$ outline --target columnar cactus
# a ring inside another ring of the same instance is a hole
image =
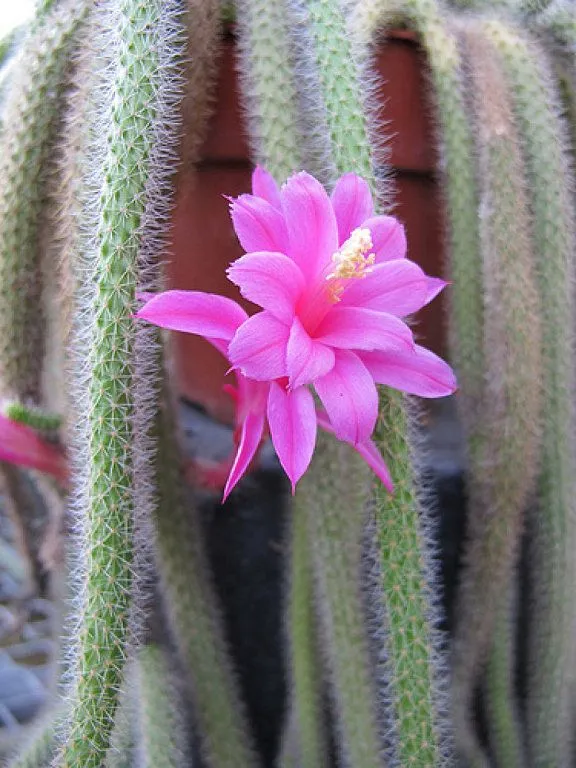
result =
[[[273,267],[287,258],[275,237],[295,178],[314,196],[311,170],[331,192],[339,175],[357,173],[384,213],[392,209],[395,195],[375,102],[374,46],[379,34],[399,24],[412,30],[426,55],[445,210],[450,349],[459,384],[457,399],[466,442],[467,526],[453,637],[441,636],[432,509],[418,478],[420,456],[411,405],[396,391],[382,387],[373,443],[346,446],[332,435],[319,437],[309,471],[300,481],[298,451],[287,452],[278,431],[279,400],[270,397],[264,410],[243,391],[265,386],[288,400],[299,387],[274,376],[255,380],[238,365],[237,462],[242,463],[243,441],[268,428],[296,492],[286,533],[284,648],[288,701],[275,764],[284,768],[445,766],[460,757],[473,766],[550,768],[569,764],[574,711],[574,417],[573,172],[568,137],[576,99],[576,14],[568,0],[360,0],[355,4],[329,0],[249,1],[223,8],[217,0],[42,0],[1,85],[0,175],[0,418],[44,449],[69,501],[72,606],[62,699],[12,766],[185,766],[197,751],[208,768],[254,768],[262,763],[240,690],[212,580],[195,491],[190,488],[178,425],[169,340],[134,316],[163,285],[163,260],[171,258],[169,219],[177,173],[199,162],[212,106],[224,23],[237,39],[241,97],[256,171],[254,197],[231,201],[234,224],[245,247],[242,215],[260,205],[272,223],[265,252],[245,246],[249,257],[267,258],[255,300],[274,288]],[[354,277],[369,277],[375,265],[360,227],[332,255],[335,267],[325,280],[350,279],[348,259],[354,257]],[[22,489],[34,476],[22,467],[2,467],[9,499],[25,523],[27,508]],[[149,633],[148,585],[153,580],[166,624],[161,645]],[[205,335],[224,353],[241,335],[238,323],[225,342],[214,317]],[[516,649],[518,604],[528,605],[526,655]],[[39,470],[24,442],[1,457]],[[299,410],[331,428],[307,389]],[[521,580],[518,564],[525,529],[529,582]],[[477,725],[476,691],[481,690],[486,739]],[[526,682],[526,707],[521,706],[516,681],[519,670]],[[56,437],[66,446],[68,470],[52,444]],[[286,421],[286,431],[297,438],[307,425]],[[393,492],[385,487],[383,456],[390,470]],[[373,480],[357,452],[380,472]],[[300,229],[317,225],[300,210]],[[232,467],[233,484],[251,467]],[[47,498],[55,491],[42,480],[35,483]],[[342,300],[341,287],[330,285],[335,306]],[[14,43],[0,43],[0,65]],[[48,303],[47,323],[39,310],[41,294]],[[245,426],[249,415],[261,426],[255,433]],[[229,276],[241,286],[237,261]],[[561,112],[560,92],[572,110]]]
[[[530,220],[521,149],[510,102],[494,51],[478,32],[467,28],[463,33],[463,46],[476,83],[473,110],[477,132],[478,170],[481,218],[480,231],[484,293],[484,354],[490,377],[485,383],[482,447],[476,458],[474,491],[469,538],[459,600],[459,626],[456,638],[455,683],[474,685],[473,672],[486,657],[492,640],[495,659],[505,652],[496,642],[511,633],[509,609],[520,542],[523,513],[534,493],[538,471],[542,377],[541,358],[540,302],[535,282],[535,261],[530,238]],[[495,729],[494,742],[501,765],[523,765],[521,742],[515,721],[513,697],[497,703],[495,690],[491,685],[488,694],[491,726]],[[514,669],[501,673],[501,684],[513,689]],[[496,621],[502,622],[498,632],[493,631]]]
[[[153,134],[147,129],[157,115],[158,62],[148,54],[158,46],[158,25],[165,20],[160,3],[130,2],[104,5],[110,37],[109,44],[117,55],[112,81],[113,97],[97,208],[98,226],[95,239],[94,297],[88,316],[92,323],[89,379],[86,383],[89,426],[84,459],[89,461],[83,498],[87,502],[80,523],[79,546],[88,547],[81,574],[79,629],[72,664],[74,677],[71,688],[71,707],[66,739],[63,743],[55,765],[101,765],[109,743],[127,645],[133,552],[133,463],[131,454],[133,399],[133,356],[134,330],[131,315],[134,309],[140,222],[144,211],[144,193]]]
[[[0,312],[1,345],[0,356],[2,375],[1,393],[3,398],[29,399],[38,404],[40,391],[38,358],[42,343],[41,320],[38,314],[39,288],[39,243],[40,219],[43,200],[42,176],[46,172],[45,163],[54,133],[58,102],[71,42],[88,10],[89,2],[65,4],[53,10],[46,7],[31,30],[20,54],[27,62],[26,68],[21,67],[13,76],[3,110],[3,148],[0,172],[2,183],[0,242],[3,295]]]
[[[171,680],[172,671],[167,660],[165,651],[153,643],[144,646],[139,652],[137,665],[138,689],[136,696],[139,706],[138,737],[138,764],[143,768],[157,766],[164,768],[175,768],[184,764],[186,757],[186,748],[184,742],[184,729],[180,721],[182,716],[176,688]]]
[[[561,763],[568,759],[571,701],[570,686],[574,662],[572,632],[574,613],[572,586],[574,579],[574,520],[573,373],[570,356],[574,312],[572,291],[574,242],[574,227],[564,130],[557,117],[558,104],[546,63],[535,48],[515,29],[487,21],[485,31],[500,56],[514,95],[514,108],[523,142],[533,213],[534,243],[541,256],[537,266],[543,312],[543,350],[544,390],[547,395],[543,409],[543,431],[538,511],[533,521],[534,545],[531,555],[533,566],[533,597],[539,608],[533,619],[530,650],[528,714],[528,736],[532,758],[536,764]]]

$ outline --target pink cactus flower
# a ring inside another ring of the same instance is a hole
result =
[[[247,253],[229,266],[228,278],[238,286],[242,295],[263,309],[249,318],[236,301],[195,291],[167,291],[149,300],[136,316],[166,328],[203,335],[227,357],[238,378],[238,449],[225,487],[225,498],[249,467],[267,428],[281,463],[294,487],[309,465],[313,453],[318,425],[355,447],[388,488],[392,488],[388,470],[371,439],[378,413],[377,383],[426,398],[447,396],[457,389],[452,369],[434,354],[414,342],[412,332],[402,318],[420,309],[443,289],[444,281],[426,276],[420,267],[406,258],[406,241],[402,225],[391,216],[375,216],[369,186],[353,172],[340,177],[330,197],[315,178],[304,172],[293,175],[280,190],[267,172],[258,167],[253,174],[253,193],[230,201],[234,230]],[[310,387],[313,387],[324,408],[317,411]]]
[[[0,461],[34,469],[51,475],[57,479],[63,487],[67,484],[68,473],[65,456],[56,446],[42,439],[31,427],[14,421],[0,413]]]

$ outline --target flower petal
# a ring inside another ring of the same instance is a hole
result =
[[[243,296],[268,310],[275,316],[288,323],[292,321],[296,304],[305,287],[305,282],[301,270],[290,258],[280,253],[268,252],[257,252],[247,254],[232,263],[227,272],[229,279],[238,286]]]
[[[405,392],[427,398],[443,397],[451,394],[458,388],[454,373],[449,365],[439,357],[426,348],[416,345],[414,351],[409,353],[397,352],[363,352],[358,354],[375,381]]]
[[[300,267],[306,279],[312,277],[322,270],[329,262],[333,254],[338,248],[338,235],[336,219],[329,197],[320,182],[306,172],[301,172],[291,176],[281,190],[282,203],[289,239],[289,249],[288,254]]]
[[[252,192],[254,196],[259,197],[265,200],[280,212],[282,208],[280,193],[278,186],[276,182],[270,173],[260,166],[257,166],[254,170],[252,176]]]
[[[199,335],[216,339],[230,340],[238,328],[248,317],[247,313],[232,299],[208,293],[193,291],[170,290],[157,294],[136,313],[137,318],[146,320],[160,327]]]
[[[248,412],[242,424],[238,449],[224,489],[223,501],[225,501],[233,489],[248,469],[257,451],[261,441],[265,422],[265,414],[264,410]]]
[[[344,349],[383,350],[397,349],[412,350],[414,345],[412,333],[408,326],[398,318],[390,314],[365,308],[342,306],[337,305],[333,308],[322,321],[314,333],[315,340],[331,346]]]
[[[262,251],[287,252],[288,238],[286,224],[282,212],[274,207],[265,199],[252,195],[245,194],[231,200],[231,216],[236,234],[245,252]]]
[[[378,400],[377,391],[371,375],[358,356],[348,350],[337,350],[335,364],[332,371],[314,382],[315,389],[323,404],[337,437],[356,446],[369,438],[374,428],[378,412]]]
[[[353,447],[366,462],[390,492],[393,493],[393,483],[387,465],[373,441],[369,439],[364,442]],[[318,425],[323,429],[331,434],[334,434],[334,429],[325,411],[318,409],[316,414]]]
[[[289,392],[273,381],[270,388],[267,413],[271,437],[280,462],[291,482],[293,494],[297,482],[307,469],[311,460],[316,440],[316,416],[313,396],[306,387],[299,387]]]
[[[237,427],[241,425],[249,412],[261,412],[265,414],[270,384],[269,382],[255,381],[244,376],[240,373],[236,371],[237,387],[237,398],[235,418],[235,422]]]
[[[390,493],[394,492],[393,482],[388,468],[380,452],[372,440],[370,439],[354,447],[360,455],[381,481],[386,488]]]
[[[234,367],[238,367],[245,376],[260,381],[272,380],[286,375],[286,349],[289,333],[289,327],[276,318],[270,313],[265,310],[249,318],[239,328],[229,346],[228,351],[230,361]]]
[[[368,183],[363,179],[354,173],[347,173],[338,179],[331,196],[331,200],[334,210],[338,227],[339,245],[343,244],[349,237],[352,231],[360,226],[373,215],[373,204],[371,192]]]
[[[287,365],[287,373],[291,387],[295,388],[304,385],[329,372],[333,368],[335,357],[333,349],[312,339],[303,327],[297,316],[293,322],[288,340],[286,361]]]
[[[382,311],[401,317],[408,315],[418,310],[426,303],[428,286],[427,277],[418,265],[406,259],[401,259],[378,264],[362,279],[349,281],[341,298],[341,305],[363,307],[367,309]]]
[[[407,250],[407,243],[404,228],[400,222],[395,218],[390,216],[376,216],[364,222],[363,226],[370,229],[372,237],[373,247],[377,263],[405,258]]]
[[[440,278],[427,276],[427,292],[425,304],[429,303],[445,288],[448,283]]]
[[[31,468],[52,475],[64,485],[66,484],[68,475],[66,459],[63,453],[55,446],[41,439],[32,428],[14,421],[0,414],[0,460],[18,466]]]

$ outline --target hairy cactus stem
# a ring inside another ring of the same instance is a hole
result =
[[[2,295],[0,305],[0,395],[17,399],[39,400],[41,367],[37,364],[42,347],[42,325],[39,310],[39,229],[43,198],[45,162],[52,141],[67,57],[71,43],[91,4],[90,0],[66,1],[41,16],[33,26],[24,44],[3,111],[2,151],[0,161],[0,280]]]
[[[1,138],[0,177],[2,184],[0,195],[0,279],[2,284],[0,306],[0,397],[11,401],[8,409],[10,417],[29,423],[40,429],[54,426],[32,417],[33,407],[18,406],[18,401],[24,400],[37,404],[42,400],[41,383],[44,331],[40,302],[41,222],[45,208],[48,156],[55,137],[61,95],[64,87],[67,58],[74,41],[89,11],[91,0],[65,1],[56,8],[39,11],[21,45],[20,55],[10,62],[10,87],[2,107],[3,132]],[[5,467],[2,474],[12,496],[11,505],[29,552],[37,584],[44,594],[48,586],[48,571],[43,553],[43,534],[50,530],[56,499],[47,485],[46,505],[40,497],[42,489],[31,474],[15,468]]]
[[[291,525],[292,535],[290,557],[289,597],[287,623],[291,664],[291,677],[290,708],[288,713],[280,762],[281,768],[291,768],[294,764],[306,768],[327,768],[328,761],[327,727],[323,710],[323,691],[319,647],[318,629],[314,609],[313,569],[308,538],[307,515],[301,503],[304,499],[299,495],[293,507]]]
[[[573,643],[576,603],[573,595],[576,536],[576,494],[574,470],[574,377],[572,358],[574,326],[573,259],[575,244],[572,190],[568,174],[565,129],[559,118],[558,100],[549,70],[549,63],[535,44],[513,27],[497,21],[485,21],[481,28],[499,55],[511,95],[529,180],[528,188],[533,220],[534,250],[539,254],[537,273],[542,309],[542,354],[544,382],[542,454],[538,488],[538,509],[531,519],[532,549],[530,558],[533,608],[529,646],[527,714],[528,759],[536,766],[568,764],[571,741],[570,692],[576,660]]]
[[[92,344],[88,355],[89,371],[85,394],[88,406],[84,453],[88,468],[85,488],[77,490],[87,556],[77,579],[82,582],[75,653],[72,665],[71,711],[55,766],[101,767],[109,745],[128,639],[128,618],[132,580],[133,478],[132,456],[133,368],[133,319],[136,283],[136,263],[152,139],[151,126],[156,118],[158,78],[157,42],[163,4],[159,1],[112,0],[99,6],[103,26],[107,31],[105,58],[110,54],[114,59],[111,87],[101,111],[110,108],[101,173],[102,183],[93,202],[97,211],[92,306],[77,321],[89,324]]]
[[[451,733],[444,716],[447,705],[447,677],[437,635],[434,630],[433,593],[429,585],[434,578],[430,560],[431,522],[423,509],[418,517],[413,475],[409,468],[411,456],[406,436],[408,421],[399,395],[391,393],[383,396],[378,438],[392,469],[397,492],[389,499],[381,486],[376,489],[382,568],[391,650],[391,688],[401,703],[401,718],[398,726],[402,759],[407,761],[419,748],[419,741],[424,740],[429,764],[440,764],[450,759]],[[352,20],[352,30],[360,48],[369,46],[379,29],[400,21],[407,23],[418,32],[428,56],[442,157],[443,181],[448,214],[448,270],[453,282],[450,290],[451,338],[452,355],[461,385],[462,413],[468,415],[466,421],[471,453],[478,449],[480,438],[477,426],[481,398],[484,361],[482,343],[483,317],[479,236],[477,216],[478,193],[476,184],[472,135],[462,86],[463,74],[456,40],[434,0],[367,0],[358,6]],[[417,677],[415,669],[423,670]]]
[[[143,645],[137,654],[137,686],[139,693],[137,699],[139,707],[137,751],[137,765],[141,768],[180,768],[185,764],[186,756],[182,713],[179,709],[179,695],[165,651],[156,644]]]
[[[370,483],[366,469],[348,447],[325,435],[320,435],[311,470],[301,480],[295,503],[297,515],[306,515],[308,540],[312,543],[312,558],[315,575],[317,609],[319,616],[321,645],[324,649],[337,721],[337,732],[342,752],[351,765],[365,768],[383,765],[376,717],[375,693],[370,675],[360,585],[360,543],[367,493]]]
[[[238,26],[238,42],[242,97],[246,112],[253,160],[264,165],[280,182],[300,167],[301,151],[298,132],[294,129],[297,112],[297,98],[287,34],[287,22],[283,3],[270,3],[265,0],[249,0],[236,3],[236,15]]]
[[[135,680],[137,660],[135,653],[125,664],[123,672],[123,686],[120,692],[118,705],[115,713],[114,724],[110,739],[110,745],[107,752],[103,768],[134,768],[134,757],[136,749],[136,727],[138,722],[137,701],[139,690]]]
[[[251,768],[257,764],[245,713],[235,680],[203,547],[203,536],[194,499],[185,485],[181,471],[182,459],[177,439],[177,428],[165,378],[159,331],[149,326],[140,326],[136,336],[135,443],[135,491],[137,532],[140,548],[149,548],[144,538],[152,541],[153,553],[166,612],[174,642],[190,683],[200,745],[207,764],[214,768]],[[188,161],[196,159],[206,131],[206,123],[213,92],[215,71],[210,59],[217,44],[220,31],[217,0],[189,0],[185,20],[190,31],[188,46],[196,42],[194,53],[182,71],[186,81],[173,68],[182,62],[184,51],[178,46],[178,57],[169,45],[172,37],[178,40],[183,36],[175,31],[177,2],[170,2],[162,25],[164,44],[158,47],[161,76],[160,107],[154,129],[155,140],[148,183],[149,194],[142,228],[143,242],[139,257],[139,289],[145,291],[158,288],[161,280],[159,258],[166,246],[172,196],[166,193],[173,185],[173,174],[180,150]],[[178,142],[181,129],[180,107],[187,136],[180,147]],[[189,111],[197,100],[199,112]]]
[[[281,183],[291,172],[298,170],[302,163],[302,146],[298,117],[299,107],[291,52],[288,43],[289,26],[282,3],[269,3],[264,0],[236,3],[240,57],[242,94],[247,114],[253,159],[264,165]],[[327,764],[327,737],[322,709],[322,683],[318,652],[314,611],[310,554],[306,531],[306,514],[297,504],[290,524],[291,532],[286,628],[290,658],[290,687],[288,712],[279,762],[285,768],[297,764],[305,768],[321,767]]]
[[[572,135],[573,153],[576,153],[576,8],[570,0],[553,0],[538,13],[534,14],[530,19],[531,24],[536,31],[547,40],[551,40],[556,74],[559,81],[563,100],[566,106]]]
[[[572,58],[572,66],[576,65],[574,58],[576,54],[576,9],[570,0],[551,0],[551,2],[542,3],[542,7],[537,8],[538,13],[530,20],[539,30],[543,29],[550,33],[556,41]]]
[[[499,648],[499,642],[512,641],[512,633],[506,630],[508,598],[512,591],[525,510],[535,491],[538,473],[541,436],[542,367],[541,352],[541,306],[538,291],[524,163],[509,94],[495,50],[476,27],[468,25],[461,30],[469,74],[468,82],[477,141],[480,234],[483,260],[485,390],[482,446],[472,457],[468,537],[458,601],[454,657],[455,707],[471,707],[476,674],[491,652],[499,659],[514,658],[513,649]],[[514,698],[514,667],[509,669],[496,688],[492,676],[487,683],[487,700],[493,751],[502,765],[519,766],[525,765]]]

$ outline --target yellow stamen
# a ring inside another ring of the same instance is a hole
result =
[[[334,269],[325,279],[328,281],[354,279],[363,278],[370,272],[375,261],[375,254],[370,252],[373,247],[370,230],[366,228],[358,228],[353,231],[348,239],[332,257]],[[329,287],[330,299],[335,302],[339,301],[345,286],[340,283],[334,283]]]

